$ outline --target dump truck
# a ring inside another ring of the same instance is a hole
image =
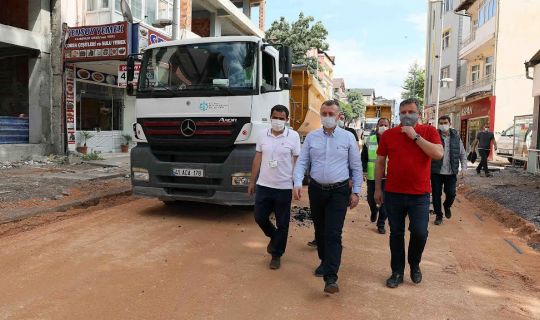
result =
[[[305,65],[293,65],[292,74],[292,88],[290,92],[290,109],[291,113],[290,120],[290,124],[293,129],[298,132],[302,139],[311,131],[321,127],[320,110],[321,105],[327,99],[324,95],[324,91],[316,78],[310,73]]]
[[[391,105],[367,105],[365,112],[365,118],[362,124],[363,134],[362,138],[369,136],[376,127],[377,123],[380,118],[388,118],[391,122],[393,111]]]

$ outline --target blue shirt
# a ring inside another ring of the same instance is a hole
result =
[[[338,127],[331,134],[325,133],[322,128],[311,132],[307,135],[294,171],[294,187],[301,187],[305,172],[309,166],[310,170],[310,177],[321,184],[331,184],[344,181],[350,179],[352,174],[353,189],[353,193],[359,193],[362,181],[362,167],[358,145],[353,135],[349,132]]]

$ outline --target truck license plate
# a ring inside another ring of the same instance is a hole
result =
[[[175,169],[177,168],[173,169],[173,174],[174,176],[187,177],[204,177],[204,170],[200,169]]]

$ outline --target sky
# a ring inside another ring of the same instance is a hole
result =
[[[270,27],[271,23],[283,16],[290,22],[295,21],[302,10],[305,15],[310,15],[323,23],[329,32],[328,41],[330,45],[329,54],[337,56],[334,74],[334,78],[344,78],[346,88],[375,88],[376,95],[399,100],[403,81],[406,77],[409,66],[416,61],[424,66],[426,27],[426,20],[427,0],[270,0],[266,1],[266,29]]]

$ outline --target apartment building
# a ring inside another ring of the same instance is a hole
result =
[[[333,83],[335,60],[335,56],[330,56],[325,52],[314,48],[308,51],[306,55],[310,57],[317,59],[317,68],[318,78],[324,92],[325,98],[330,99],[333,97]]]
[[[44,155],[54,152],[60,152],[62,137],[60,127],[61,115],[60,106],[54,103],[52,97],[53,89],[52,85],[53,81],[52,51],[58,51],[56,46],[51,45],[52,38],[51,34],[60,34],[59,25],[52,22],[52,10],[57,1],[23,0],[2,0],[2,10],[0,10],[0,85],[0,161],[11,160],[18,160],[35,155]]]
[[[65,121],[68,149],[74,151],[85,141],[90,151],[107,152],[119,152],[124,141],[123,135],[132,133],[132,124],[136,122],[135,111],[135,98],[126,94],[125,72],[127,55],[143,52],[146,47],[154,43],[171,40],[174,34],[172,25],[165,26],[159,22],[163,19],[172,19],[174,2],[177,1],[179,21],[177,34],[180,39],[215,36],[250,35],[264,37],[264,0],[127,0],[133,17],[133,23],[126,22],[123,15],[120,0],[62,0],[62,19],[68,26],[64,56],[66,68],[65,94],[66,100]],[[95,26],[107,33],[107,43],[90,39],[85,35],[92,31]],[[259,6],[258,26],[251,17],[252,8]],[[83,131],[92,134],[91,139],[85,139]],[[111,46],[110,42],[121,44]],[[99,48],[93,45],[99,43]]]
[[[335,99],[343,102],[347,102],[348,100],[346,92],[345,80],[342,78],[336,78],[332,80],[333,84],[333,99]]]
[[[540,22],[537,18],[537,14],[540,10],[540,1],[531,0],[508,1],[504,0],[454,0],[454,13],[466,15],[462,27],[458,50],[458,71],[454,77],[449,73],[449,78],[457,79],[456,95],[457,99],[453,104],[452,111],[460,111],[460,128],[461,136],[467,147],[471,145],[478,131],[485,123],[489,123],[492,130],[499,134],[513,129],[514,116],[532,114],[533,99],[530,94],[532,84],[525,77],[524,61],[528,60],[537,50],[538,43],[530,40],[538,38],[538,30],[540,30]],[[441,79],[446,77],[445,71],[441,69]],[[439,114],[446,114],[445,109],[441,107]],[[427,89],[433,91],[433,81]],[[440,34],[444,44],[444,30]],[[430,102],[434,99],[426,94]],[[441,102],[443,95],[444,90],[441,89]]]

